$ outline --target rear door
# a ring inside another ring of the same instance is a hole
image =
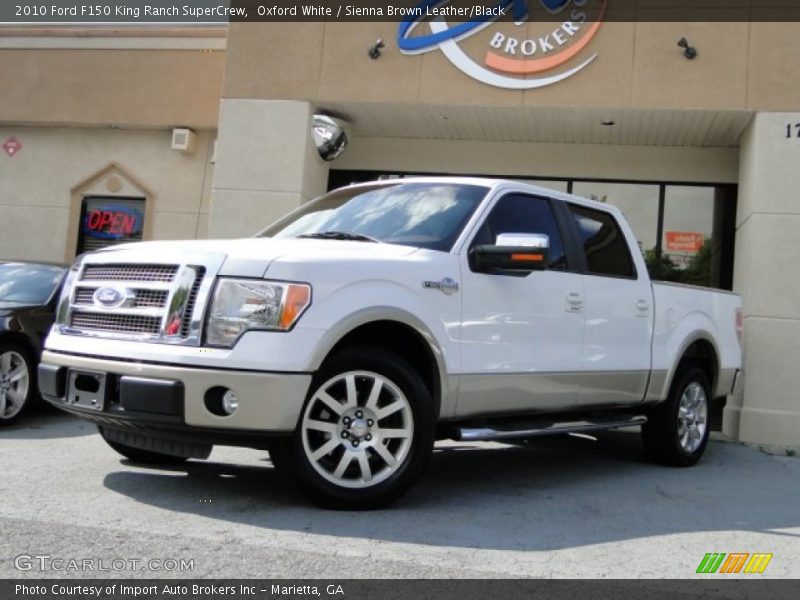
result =
[[[626,238],[624,226],[612,212],[569,203],[567,207],[574,225],[574,232],[583,251],[584,268],[585,322],[582,369],[578,404],[584,406],[637,404],[643,400],[651,366],[651,354],[653,299],[651,285],[642,261],[636,261],[632,255],[628,240],[634,238],[629,234]]]

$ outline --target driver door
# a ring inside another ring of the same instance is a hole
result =
[[[550,199],[511,192],[497,200],[462,256],[463,313],[460,338],[462,362],[458,408],[459,417],[487,413],[506,413],[569,409],[577,405],[579,394],[578,372],[582,369],[584,324],[583,298],[584,294],[584,277],[570,268],[563,236]],[[497,237],[503,234],[546,235],[549,239],[548,268],[523,275],[497,274],[478,272],[474,255],[475,246],[497,243]]]

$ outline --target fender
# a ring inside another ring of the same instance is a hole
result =
[[[701,340],[710,344],[714,352],[716,359],[715,371],[712,375],[711,387],[712,394],[716,396],[716,385],[719,378],[720,358],[720,351],[715,338],[714,332],[716,328],[709,316],[701,312],[693,312],[686,315],[670,334],[664,348],[664,356],[669,366],[663,379],[654,376],[657,371],[654,363],[654,368],[647,394],[647,399],[658,401],[665,399],[668,393],[680,362],[689,347],[696,342]]]
[[[338,342],[354,329],[369,323],[379,321],[394,321],[409,326],[422,336],[429,346],[436,362],[439,375],[439,384],[441,392],[441,404],[440,413],[442,417],[451,416],[455,409],[457,390],[454,377],[450,376],[457,364],[456,347],[449,348],[448,337],[445,324],[440,320],[430,317],[430,312],[419,298],[402,285],[384,281],[378,282],[373,280],[342,288],[325,298],[326,311],[331,309],[334,315],[333,324],[325,326],[325,332],[309,358],[308,364],[312,371],[318,370],[325,359]],[[364,297],[359,288],[365,286],[374,294],[376,290],[376,284],[381,284],[379,298],[392,298],[393,305],[371,304],[355,310],[352,308],[360,298],[362,302]]]

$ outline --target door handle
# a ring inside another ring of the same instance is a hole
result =
[[[649,313],[649,309],[650,305],[649,301],[645,299],[638,299],[636,302],[636,308],[638,316],[645,316]]]
[[[577,292],[571,292],[567,294],[566,301],[566,308],[567,312],[579,312],[582,310],[583,302],[583,298],[581,294]]]

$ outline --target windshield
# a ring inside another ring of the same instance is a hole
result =
[[[0,302],[31,305],[36,304],[45,304],[49,299],[62,279],[65,269],[61,267],[46,265],[14,263],[0,264]]]
[[[368,188],[343,189],[321,197],[263,231],[260,236],[265,237],[284,238],[301,236],[360,241],[376,241],[444,251],[450,250],[469,219],[489,189],[481,186],[446,183],[401,183],[396,185]]]

